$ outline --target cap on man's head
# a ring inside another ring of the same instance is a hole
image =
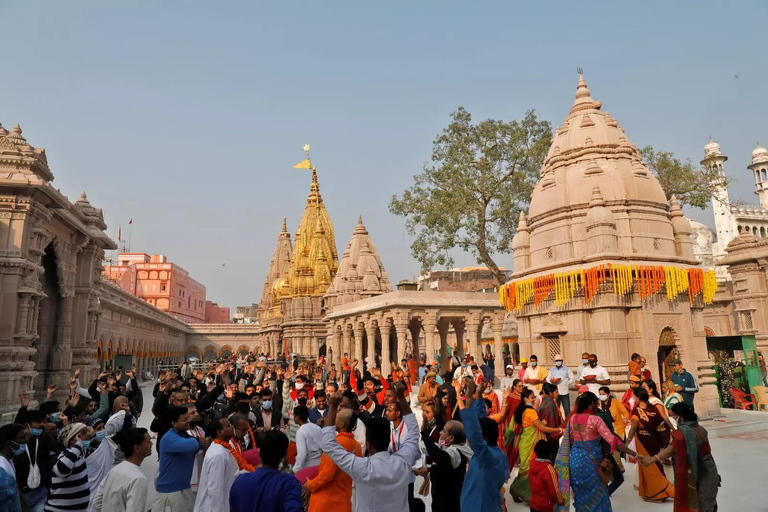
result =
[[[426,374],[426,378],[430,378],[435,377],[437,376],[436,372],[431,371]]]
[[[528,362],[527,358],[523,357],[522,359],[521,357],[520,363],[526,363]]]
[[[554,359],[556,361],[563,361],[563,356],[561,354],[557,354]]]
[[[679,359],[673,359],[669,362],[669,366],[682,365],[682,361]]]
[[[630,381],[635,382],[641,382],[641,378],[640,377],[636,375],[632,375],[630,378]]]
[[[437,361],[433,361],[429,364],[431,364],[431,366],[437,366],[438,364],[438,362]]]
[[[514,366],[510,364],[508,365],[506,365],[506,369],[510,369],[514,370]]]

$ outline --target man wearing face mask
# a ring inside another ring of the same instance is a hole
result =
[[[472,372],[468,365],[467,357],[462,357],[460,365],[454,372],[454,379],[458,380],[462,380],[467,377],[472,377]]]
[[[261,432],[272,429],[283,429],[282,418],[281,414],[278,410],[276,413],[273,405],[273,394],[271,389],[267,388],[260,391],[261,401],[261,406],[253,413],[256,417],[256,429]]]
[[[13,465],[11,461],[15,458],[23,454],[26,450],[26,436],[23,425],[15,423],[0,427],[0,510],[11,512],[21,512],[21,502],[20,498],[19,487],[16,480],[17,476]]]
[[[463,424],[453,420],[447,422],[440,433],[439,444],[435,443],[430,433],[431,426],[421,431],[421,436],[428,454],[432,461],[429,471],[431,485],[432,511],[458,512],[460,508],[460,501],[467,465],[473,454],[472,450],[466,443],[466,437]]]
[[[586,385],[589,392],[592,392],[595,396],[599,396],[599,388],[602,386],[610,386],[611,382],[610,376],[607,370],[598,364],[598,357],[594,354],[590,354],[588,357],[588,363],[589,367],[583,370],[580,382],[581,385]]]
[[[32,434],[26,445],[26,454],[13,459],[16,476],[23,497],[32,512],[42,512],[47,496],[48,485],[50,484],[50,474],[49,453],[56,451],[54,440],[44,429],[46,416],[42,411],[34,410],[26,412],[23,420],[26,424],[26,429]],[[25,403],[24,397],[21,405]]]
[[[582,364],[577,367],[576,372],[576,382],[574,385],[575,388],[577,384],[582,378],[582,374],[585,369],[589,368],[589,353],[584,352],[581,359]]]
[[[575,381],[573,371],[567,366],[563,365],[563,357],[560,353],[555,356],[555,365],[549,371],[546,380],[546,382],[556,385],[558,388],[558,395],[557,402],[558,406],[562,406],[566,418],[570,412],[570,400],[569,391],[570,387]]]
[[[525,371],[523,380],[526,386],[537,395],[541,391],[542,385],[545,381],[547,376],[547,370],[538,366],[538,360],[536,355],[531,355],[529,359],[529,366]]]

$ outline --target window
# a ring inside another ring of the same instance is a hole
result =
[[[152,286],[152,291],[155,292],[157,291],[157,286],[158,285],[154,284]]]
[[[561,354],[561,341],[559,336],[555,335],[547,335],[545,337],[547,349],[548,362],[554,362],[555,355]]]
[[[167,290],[167,284],[165,283],[161,283],[161,292],[166,292]]]
[[[182,304],[179,300],[178,305],[179,308],[183,307],[182,306]]]

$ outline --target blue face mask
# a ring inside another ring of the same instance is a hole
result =
[[[91,441],[92,440],[88,439],[82,441],[83,446],[86,451],[89,449]]]
[[[42,435],[43,431],[43,429],[32,428],[31,427],[30,432],[34,437],[38,437]]]
[[[24,442],[23,444],[19,444],[17,449],[13,449],[12,452],[14,456],[18,456],[25,452],[26,450],[26,445]],[[14,444],[16,444],[15,441]]]
[[[586,365],[589,362],[588,359],[582,359],[582,363]]]
[[[226,395],[222,394],[218,396],[217,400],[224,400],[225,396]]]
[[[59,423],[60,422],[59,418],[59,414],[60,413],[56,412],[51,415],[51,421],[55,423]]]
[[[272,401],[270,400],[266,400],[262,402],[262,408],[266,410],[270,410],[272,407]]]
[[[106,430],[100,430],[102,431],[97,431],[95,434],[95,439],[99,441],[103,441],[106,436]]]

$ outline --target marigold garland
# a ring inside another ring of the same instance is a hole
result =
[[[499,298],[501,305],[508,311],[515,310],[520,311],[533,296],[536,310],[554,292],[555,305],[559,307],[570,301],[578,289],[583,288],[585,303],[589,304],[598,292],[602,284],[610,278],[613,293],[617,295],[626,295],[634,288],[642,301],[657,294],[664,286],[668,301],[674,300],[678,295],[687,291],[690,305],[700,293],[704,304],[712,304],[717,290],[717,280],[713,270],[705,271],[700,268],[690,268],[684,269],[670,266],[624,265],[608,263],[585,269],[578,269],[519,280],[500,287]]]

